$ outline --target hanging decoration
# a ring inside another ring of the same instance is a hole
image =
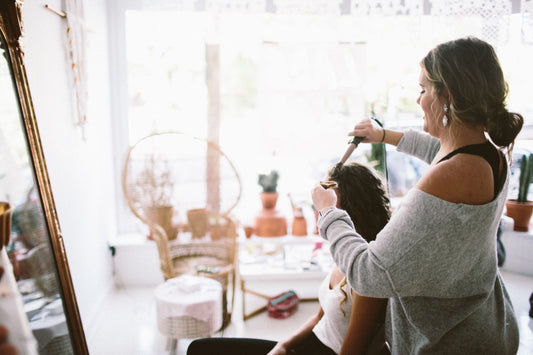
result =
[[[160,11],[165,10],[188,11],[200,10],[195,6],[196,0],[141,0],[141,9],[148,10],[152,9]]]
[[[46,3],[44,7],[59,16],[67,20],[66,39],[67,55],[67,59],[70,65],[69,75],[72,86],[72,100],[73,114],[76,124],[81,127],[83,140],[85,136],[84,127],[87,121],[87,106],[88,92],[86,82],[87,76],[85,66],[86,51],[85,42],[85,33],[84,14],[82,0],[65,0],[65,12],[55,9]]]
[[[80,126],[82,130],[82,135],[85,140],[85,134],[84,127],[87,122],[87,105],[88,93],[87,89],[86,58],[86,47],[85,38],[86,30],[84,21],[83,0],[65,0],[65,11],[67,23],[67,28],[66,32],[68,57],[70,64],[70,77],[73,87],[72,93],[73,99],[72,99],[76,124]]]
[[[381,15],[385,16],[406,15],[422,15],[476,17],[480,17],[483,22],[480,37],[492,43],[504,43],[508,40],[509,14],[521,12],[522,18],[522,35],[524,43],[533,43],[533,0],[390,0],[245,0],[141,0],[141,8],[148,9],[188,11],[204,11],[217,14],[230,13],[256,13],[334,15],[351,15],[358,16]],[[69,28],[74,28],[75,24],[79,20],[83,21],[83,14],[81,0],[66,0],[69,24]]]
[[[276,14],[309,14],[332,15],[341,15],[341,4],[345,1],[341,0],[316,0],[312,1],[306,0],[273,0],[274,6],[274,10]]]
[[[209,12],[219,13],[228,12],[235,13],[233,12],[242,13],[264,13],[266,9],[266,4],[265,0],[206,0],[205,5],[205,10]]]
[[[351,0],[351,14],[357,16],[380,15],[422,15],[424,12],[424,0],[393,0],[383,1],[361,0]]]
[[[481,18],[482,24],[481,32],[478,36],[493,44],[503,44],[508,41],[509,33],[509,26],[510,16],[512,12],[512,2],[509,0],[472,0],[468,1],[460,0],[430,0],[431,4],[431,15],[449,17],[476,17]]]
[[[522,17],[521,29],[523,43],[533,44],[533,0],[387,0],[140,0],[143,8],[168,9],[186,11],[205,11],[219,15],[227,13],[250,13],[255,14],[268,13],[282,15],[350,15],[357,17],[372,16],[389,16],[408,15],[412,16],[431,15],[445,22],[450,18],[464,17],[467,22],[469,17],[475,22],[479,21],[480,25],[479,33],[475,35],[495,45],[505,44],[508,40],[510,17],[511,13],[521,13]]]
[[[523,43],[529,44],[533,44],[533,0],[521,0],[521,18],[522,16],[521,34]]]

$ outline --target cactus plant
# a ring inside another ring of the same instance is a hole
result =
[[[520,166],[519,189],[517,202],[523,203],[527,202],[528,198],[529,187],[532,179],[533,179],[533,154],[528,155],[530,156],[523,155],[520,162]]]
[[[263,192],[268,193],[273,193],[277,192],[277,182],[279,177],[279,173],[275,170],[272,170],[269,174],[260,174],[258,178],[258,184],[263,187]]]

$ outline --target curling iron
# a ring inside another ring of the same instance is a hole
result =
[[[360,137],[357,136],[353,137],[352,141],[348,143],[349,145],[340,161],[339,162],[340,165],[343,165],[348,159],[359,144],[364,138],[365,137]],[[383,128],[383,124],[376,118],[373,116],[371,116],[371,119],[375,121],[379,126]]]

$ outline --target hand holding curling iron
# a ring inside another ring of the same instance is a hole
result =
[[[366,119],[361,121],[354,127],[353,131],[352,131],[347,134],[350,136],[358,137],[360,140],[360,142],[367,143],[382,143],[384,138],[384,129],[382,124],[377,118],[371,117],[370,119]],[[375,121],[378,125],[377,127],[372,121]]]
[[[385,136],[385,131],[381,122],[375,117],[371,117],[371,119],[367,119],[362,121],[355,126],[353,131],[347,135],[355,137],[350,143],[345,153],[341,159],[339,163],[344,164],[358,145],[360,142],[371,143],[383,143]],[[376,127],[373,125],[371,120],[375,121],[380,127]]]
[[[376,117],[372,117],[358,123],[348,135],[354,137],[349,143],[349,145],[345,153],[338,164],[340,165],[344,164],[360,142],[371,143],[383,143],[385,138],[385,130],[382,123]],[[337,201],[337,197],[334,189],[329,187],[336,187],[336,184],[328,184],[333,182],[322,182],[314,187],[312,194],[313,204],[316,209],[321,212],[330,208],[335,208]],[[375,121],[380,127],[376,127],[371,121]]]

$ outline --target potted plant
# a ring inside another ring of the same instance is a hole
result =
[[[264,237],[275,237],[282,236],[287,234],[287,223],[286,218],[275,209],[278,197],[277,186],[279,174],[276,170],[272,170],[269,174],[260,174],[258,178],[258,184],[262,187],[262,191],[260,195],[263,209],[256,217],[254,221],[254,232],[257,236]]]
[[[268,174],[259,174],[258,180],[258,184],[262,187],[261,199],[264,209],[271,209],[275,208],[277,202],[278,196],[277,189],[277,185],[279,177],[279,173],[275,170],[273,170]]]
[[[516,199],[509,199],[506,203],[506,209],[507,207],[506,215],[514,219],[514,231],[528,231],[529,227],[529,222],[533,212],[533,202],[528,200],[529,187],[533,178],[533,154],[528,155],[530,156],[523,155],[520,161],[520,171],[518,195]]]
[[[174,191],[174,180],[170,166],[166,160],[158,160],[154,155],[150,155],[147,159],[144,166],[138,177],[135,185],[136,187],[135,196],[143,201],[136,201],[142,205],[146,218],[151,222],[159,225],[165,230],[168,239],[175,239],[177,236],[177,230],[173,224],[172,221],[174,211],[172,205],[172,198]]]
[[[371,143],[371,150],[367,154],[367,159],[373,167],[382,177],[386,177],[386,151],[385,144],[381,143]]]
[[[291,194],[288,194],[294,216],[291,229],[292,235],[297,236],[307,236],[307,224],[304,215],[302,206],[297,206],[294,202],[292,198]]]

